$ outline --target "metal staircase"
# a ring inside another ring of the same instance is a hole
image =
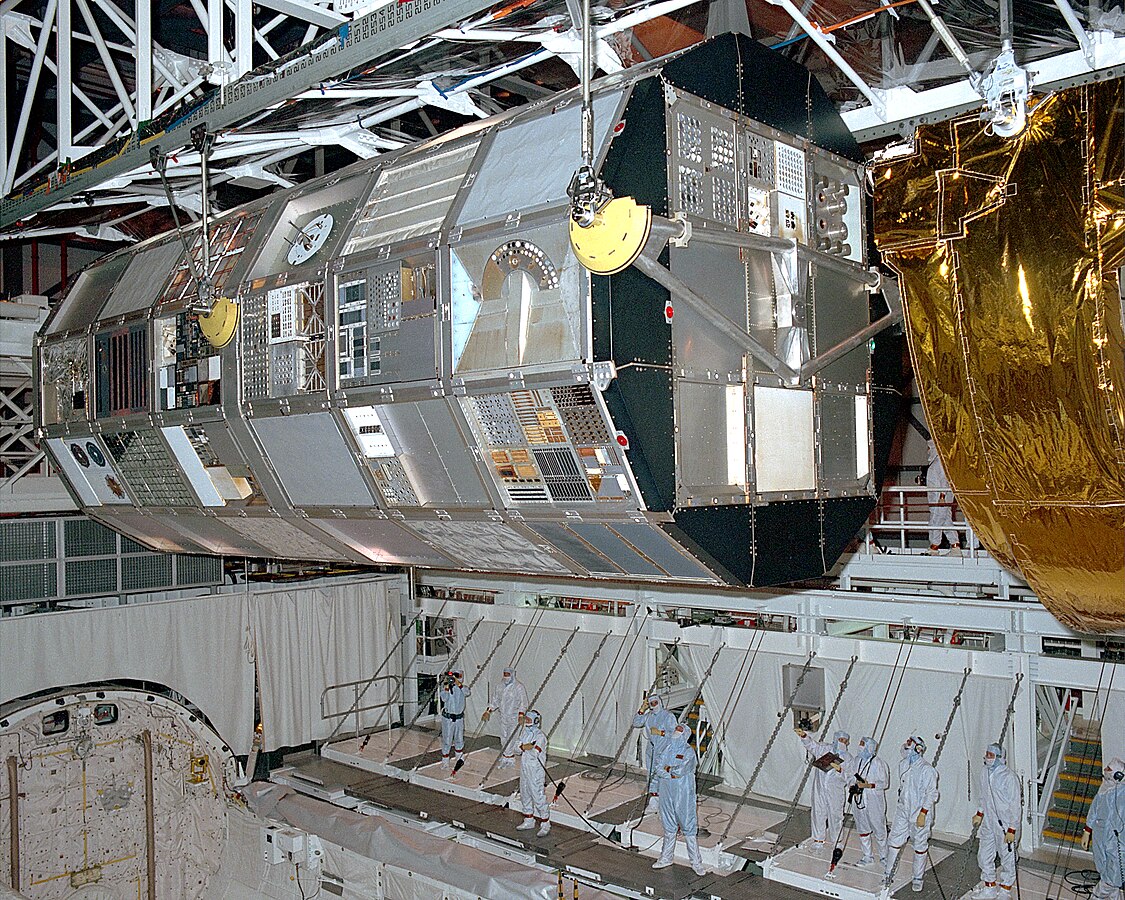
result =
[[[1043,835],[1045,841],[1062,845],[1079,843],[1089,807],[1102,781],[1102,753],[1099,723],[1076,717],[1059,763],[1057,778],[1054,785]]]

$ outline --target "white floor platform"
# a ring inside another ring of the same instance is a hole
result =
[[[1014,900],[1053,900],[1060,897],[1067,898],[1082,896],[1072,891],[1072,886],[1066,883],[1062,874],[1051,875],[1022,865],[1018,870],[1017,885],[1013,887],[1011,895]],[[971,900],[975,888],[962,895],[961,900]],[[1075,866],[1081,868],[1083,864],[1075,862]],[[971,865],[975,866],[975,858]]]
[[[875,898],[887,898],[911,881],[909,859],[900,859],[893,884],[888,891],[882,884],[882,869],[878,862],[865,868],[856,865],[861,855],[858,847],[847,846],[843,856],[831,878],[827,878],[830,850],[818,850],[802,845],[798,845],[764,861],[762,865],[764,877],[814,893],[843,900],[871,900]],[[935,865],[948,856],[949,852],[930,845],[930,865]],[[908,844],[904,851],[904,857],[911,852]]]
[[[771,830],[783,822],[785,814],[779,811],[745,805],[738,807],[736,800],[708,795],[700,797],[697,811],[700,834],[698,841],[705,866],[723,870],[742,865],[743,861],[723,852],[720,841],[733,813],[734,821],[725,840],[725,847],[744,845],[747,849],[768,851],[777,835]],[[641,853],[655,857],[661,852],[662,828],[658,811],[649,811],[638,821],[634,820],[621,828],[623,840],[629,845],[638,848]],[[687,861],[686,849],[681,838],[677,845],[676,857]]]

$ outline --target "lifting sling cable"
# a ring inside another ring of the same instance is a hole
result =
[[[586,813],[590,812],[595,802],[607,783],[610,775],[619,761],[632,734],[633,726],[630,720],[626,727],[625,732],[612,760],[606,770],[607,776],[598,786],[585,809]],[[649,688],[645,693],[645,697],[654,692],[663,674],[662,666],[658,666],[656,674]],[[682,639],[678,635],[671,646],[674,651]]]
[[[931,764],[935,770],[935,772],[957,712],[961,704],[962,695],[972,670],[970,665],[964,669],[959,688],[953,700],[952,707]],[[889,887],[892,883],[902,854],[896,851],[896,857],[889,874],[884,880],[884,885]],[[1009,714],[1014,705],[1016,694],[1022,674],[1017,679],[1016,688],[1009,706]],[[1004,726],[1006,730],[1008,720],[1006,716]],[[975,826],[972,833],[975,834]]]
[[[932,764],[936,770],[958,710],[962,701],[962,696],[968,679],[972,670],[970,665],[964,669],[962,679],[958,690],[954,698],[948,718],[933,759]],[[1006,717],[1004,729],[1006,729],[1008,721]],[[1019,682],[1017,679],[1017,691]],[[1011,707],[1008,709],[1010,715]]]
[[[893,694],[891,695],[889,707],[887,705],[885,696],[877,720],[877,724],[885,711],[886,717],[882,722],[881,730],[877,738],[877,745],[882,745],[894,709],[897,703],[897,699],[909,667],[909,663],[915,644],[920,633],[916,628],[908,646],[906,657],[903,661],[902,669],[898,673],[898,677]],[[891,684],[895,679],[896,671],[892,670],[887,689],[889,693]]]
[[[733,810],[718,843],[719,847],[723,847],[739,810],[745,803],[784,722],[785,718],[792,706],[816,656],[816,651],[811,651],[802,668],[793,689],[787,699],[783,709],[778,715],[778,719],[764,749]]]
[[[528,703],[528,711],[534,709],[536,702],[542,694],[570,647],[575,638],[581,630],[580,626],[576,626],[562,646],[554,662],[541,683],[538,690]],[[482,778],[479,787],[483,788],[489,777],[495,769],[502,757],[514,740],[516,740],[519,729],[515,729],[505,742]]]
[[[418,643],[417,641],[415,651],[411,656],[404,669],[403,682],[405,679],[405,672],[409,671],[414,665],[420,655],[426,639],[425,632],[425,626],[423,622],[423,633]],[[372,736],[375,733],[373,729],[367,733],[360,744],[360,752],[365,750]],[[438,610],[432,617],[435,619],[439,619],[449,600],[444,600]],[[358,724],[359,713],[356,714]]]
[[[325,744],[332,740],[340,730],[349,715],[358,708],[360,702],[368,690],[394,656],[404,642],[407,636],[411,634],[415,625],[427,613],[421,608],[417,614],[403,630],[400,636],[387,654],[378,668],[354,699],[350,708],[343,714],[330,734],[321,744]],[[439,616],[445,605],[444,601],[437,615]]]
[[[545,607],[540,606],[535,609],[522,633],[507,668],[515,669],[530,642],[530,638],[537,623],[541,620]],[[475,726],[471,737],[474,741],[480,737],[486,726],[486,722],[483,718]],[[471,690],[480,676],[487,671],[488,663],[492,660],[491,656],[476,674],[468,686]],[[515,624],[514,618],[511,625]],[[532,709],[529,703],[528,709]]]
[[[586,679],[592,671],[595,663],[599,657],[606,642],[610,636],[608,630],[602,637],[590,660],[577,682],[562,709],[557,715],[554,723],[546,735],[548,747],[551,738],[565,716]]]
[[[694,708],[702,695],[703,686],[709,678],[716,663],[722,651],[726,646],[726,642],[721,642],[715,651],[705,671],[700,680],[695,694],[690,704],[685,707],[676,725],[683,724]],[[647,803],[652,787],[652,780],[655,776],[654,769],[650,765],[644,793],[638,800],[643,806],[641,810],[640,818],[635,828],[639,828],[640,824],[647,813]],[[696,751],[698,757],[698,747]]]
[[[905,641],[900,641],[897,648],[896,657],[879,709],[876,720],[870,732],[872,736],[879,734],[880,723],[886,710],[886,706],[888,698],[891,692],[891,687],[895,680],[895,676],[898,674],[902,651]],[[911,649],[913,645],[913,639],[910,643]],[[910,660],[908,654],[907,662]]]
[[[542,618],[546,608],[539,605],[530,618],[527,626],[524,630],[516,649],[509,663],[509,667],[515,668],[522,659],[523,655],[530,644],[530,640],[535,628]]]
[[[871,734],[872,736],[879,731],[879,723],[883,721],[883,729],[876,742],[880,745],[887,729],[900,690],[907,671],[914,646],[921,630],[916,628],[909,642],[906,657],[902,662],[902,669],[899,668],[904,641],[900,641],[895,660]],[[852,829],[855,825],[854,818],[837,836],[837,844],[833,849],[833,854],[839,845],[840,836],[844,837],[845,845]],[[891,691],[892,684],[896,686],[892,696]],[[890,706],[886,704],[890,696]],[[885,713],[886,721],[882,720]],[[844,804],[846,810],[847,799]]]
[[[690,704],[684,709],[678,721],[681,725],[686,720],[695,706],[701,698],[704,686],[711,675],[714,667],[722,651],[726,646],[725,640],[719,644],[698,684],[696,692]]]
[[[502,645],[507,636],[516,623],[513,619],[507,625],[481,665],[478,671],[473,677],[469,684],[470,691],[482,673],[486,671],[491,661]],[[440,731],[432,736],[422,752],[423,755],[429,753],[435,743],[440,737]]]
[[[813,760],[809,759],[802,778],[789,806],[789,810],[773,844],[769,856],[776,854],[785,833],[796,811],[799,800],[813,769]],[[822,743],[828,733],[837,711],[843,695],[848,686],[850,678],[858,659],[858,654],[851,658],[849,665],[841,682],[832,707],[822,726],[818,741]]]
[[[415,725],[428,708],[438,691],[439,679],[435,679],[434,687],[428,692],[425,698],[418,703],[417,711],[408,724],[403,727],[398,739],[388,752],[385,761],[389,761],[405,737],[406,733]],[[485,620],[482,616],[475,623],[464,641],[448,662],[447,668],[452,669],[473,638],[479,628]]]
[[[587,721],[581,741],[572,754],[572,760],[583,756],[592,734],[592,725],[599,720],[609,700],[613,698],[613,693],[610,689],[616,683],[611,679],[617,671],[618,659],[628,640],[629,648],[621,662],[623,666],[627,663],[651,613],[651,609],[647,610],[639,626],[634,625],[640,610],[639,606],[634,613],[632,621],[628,625],[609,668],[610,677],[601,686],[592,705],[592,712]],[[633,630],[632,640],[629,641],[629,630]]]
[[[760,631],[752,637],[732,685],[732,690],[714,729],[716,736],[720,733],[736,710],[748,682],[759,652],[765,638],[765,631]],[[754,643],[754,637],[758,638],[757,644]],[[733,687],[739,685],[736,693]],[[749,665],[746,664],[749,657]]]
[[[1003,723],[996,743],[1003,748],[1005,739],[1024,675],[1021,671],[1015,674],[1015,683],[1007,706]],[[973,823],[969,837],[964,845],[965,855],[960,876],[957,885],[963,884],[970,864],[975,856],[972,850],[973,841],[977,838],[982,823]],[[1049,887],[1046,896],[1053,896],[1053,889]],[[945,734],[942,741],[944,743]]]

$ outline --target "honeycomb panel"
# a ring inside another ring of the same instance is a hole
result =
[[[578,385],[551,389],[552,396],[572,441],[579,445],[611,444],[612,439],[608,432],[605,421],[588,385]]]
[[[796,198],[804,199],[806,195],[806,161],[804,151],[779,142],[776,145],[776,172],[778,189]]]
[[[242,366],[242,394],[244,402],[263,399],[269,397],[269,344],[265,293],[247,295],[241,302],[242,351],[239,355]]]
[[[174,463],[169,452],[154,429],[138,429],[103,435],[106,446],[118,465],[120,472],[142,506],[194,506],[194,499],[179,474],[179,468]]]

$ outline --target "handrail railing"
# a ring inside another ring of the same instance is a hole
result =
[[[965,533],[965,538],[961,542],[963,549],[974,552],[980,549],[979,541],[955,502],[931,504],[928,499],[928,488],[924,485],[884,485],[876,506],[865,528],[865,551],[872,553],[876,544],[885,549],[892,548],[902,553],[924,549],[929,546],[927,534],[930,529],[929,513],[932,506],[949,506],[953,508],[953,521],[942,528]]]
[[[362,730],[362,714],[375,709],[390,709],[400,704],[402,700],[404,678],[399,675],[388,674],[382,676],[332,684],[325,687],[321,694],[320,703],[322,720],[345,719],[350,715],[355,714],[355,735],[359,740]],[[385,680],[393,682],[393,690],[387,701],[380,703],[371,703],[361,706],[360,699],[368,687],[376,682]],[[346,709],[329,712],[326,708],[326,702],[329,692],[348,688],[352,689],[353,701]],[[370,730],[375,731],[381,724],[382,715],[380,715]],[[394,720],[392,716],[387,722],[388,729],[393,726]]]
[[[1064,702],[1064,712],[1057,721],[1052,736],[1052,743],[1045,762],[1050,764],[1048,772],[1038,772],[1037,781],[1040,793],[1036,809],[1035,834],[1040,836],[1045,825],[1060,772],[1063,766],[1064,759],[1072,732],[1075,715],[1078,705],[1077,699],[1068,689]]]

